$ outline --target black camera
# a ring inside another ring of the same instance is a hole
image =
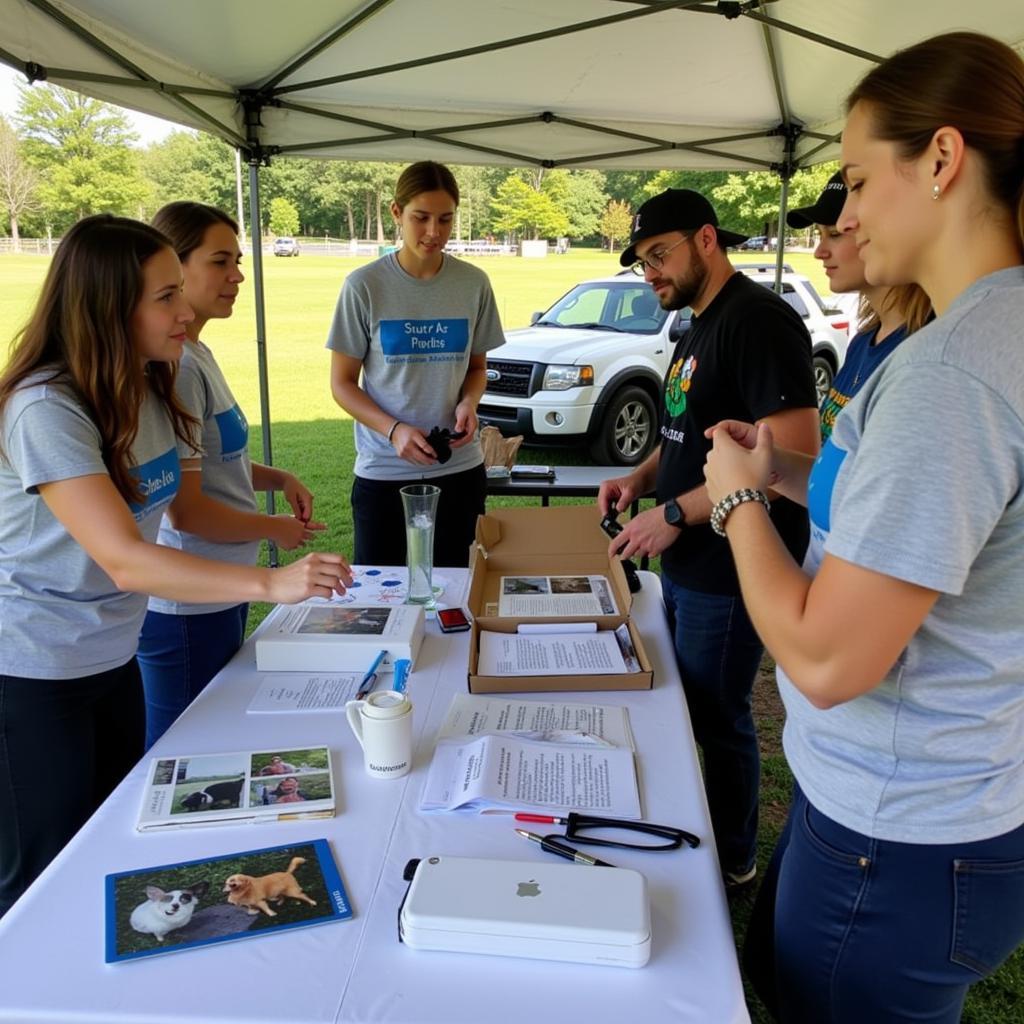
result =
[[[447,428],[442,428],[435,426],[426,437],[427,442],[434,450],[440,464],[446,464],[451,458],[452,454],[450,443],[461,439],[466,436],[466,431],[451,431]]]
[[[601,528],[610,538],[614,538],[624,530],[623,525],[618,522],[619,510],[612,505],[608,512],[600,521]],[[637,593],[642,586],[635,563],[629,559],[623,559],[621,564],[624,571],[630,593]]]
[[[612,539],[622,532],[623,528],[622,524],[618,522],[619,510],[612,505],[608,512],[601,520],[600,525],[603,531]]]

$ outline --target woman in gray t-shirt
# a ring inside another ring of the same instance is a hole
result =
[[[293,602],[342,591],[352,576],[340,555],[315,554],[278,571],[217,562],[155,544],[160,518],[179,492],[182,459],[195,455],[195,423],[173,395],[174,368],[182,353],[192,312],[181,293],[181,265],[166,239],[147,224],[100,214],[74,224],[58,246],[32,317],[17,339],[0,381],[0,915],[11,905],[137,761],[143,750],[143,701],[135,653],[148,593],[174,600]]]
[[[440,487],[434,542],[434,565],[466,566],[477,516],[485,510],[486,479],[477,431],[477,406],[486,386],[486,352],[505,343],[491,287],[484,272],[445,253],[459,199],[458,187],[449,168],[426,160],[406,168],[398,180],[391,212],[402,232],[402,248],[350,273],[340,295],[326,346],[332,350],[331,387],[336,402],[355,419],[356,465],[351,498],[354,522],[354,561],[366,565],[401,565],[406,561],[405,527],[399,490],[408,483],[423,482]],[[449,445],[437,449],[427,440],[435,427],[455,435]]]
[[[291,472],[249,461],[247,423],[210,349],[199,338],[208,321],[230,317],[243,280],[237,222],[223,211],[201,203],[181,201],[165,205],[155,216],[152,225],[170,240],[182,265],[184,296],[195,316],[185,327],[187,338],[174,389],[184,408],[200,422],[202,457],[184,464],[178,495],[162,520],[157,543],[190,553],[243,565],[255,565],[263,538],[288,551],[300,547],[325,526],[312,520],[313,495]],[[146,697],[146,747],[150,747],[238,650],[244,638],[248,604],[197,602],[151,597],[140,637],[138,655]],[[282,491],[291,508],[291,515],[268,515],[259,512],[255,491]]]
[[[993,972],[1024,939],[1024,351],[1024,62],[1007,45],[974,33],[952,33],[911,46],[870,71],[849,97],[841,160],[849,196],[836,226],[855,235],[868,281],[881,285],[919,284],[933,303],[937,317],[901,345],[847,406],[815,462],[773,448],[769,431],[742,424],[717,425],[706,469],[707,487],[734,554],[749,615],[775,660],[787,716],[783,744],[797,784],[789,820],[771,861],[748,931],[745,961],[758,991],[784,1022],[959,1021],[968,986]],[[768,485],[808,506],[812,534],[802,569],[786,554],[760,504]]]

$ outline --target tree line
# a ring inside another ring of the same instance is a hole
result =
[[[0,230],[14,238],[58,236],[80,218],[103,210],[146,220],[165,202],[187,198],[236,211],[236,168],[234,150],[213,135],[181,129],[143,148],[121,109],[53,85],[20,86],[18,110],[10,122],[0,115]],[[753,235],[778,235],[779,176],[771,172],[555,170],[453,165],[462,196],[452,237],[467,240],[489,238],[513,242],[521,239],[565,237],[576,244],[617,246],[628,238],[632,214],[645,200],[669,187],[686,187],[702,192],[714,203],[722,223]],[[274,160],[260,171],[265,234],[394,240],[394,228],[388,208],[403,163],[288,158]],[[790,206],[814,202],[835,165],[823,165],[796,173],[790,183]]]

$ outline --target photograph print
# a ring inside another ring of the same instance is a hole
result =
[[[106,877],[106,962],[116,962],[350,918],[353,912],[327,840],[320,839],[300,844],[281,846],[112,874]]]

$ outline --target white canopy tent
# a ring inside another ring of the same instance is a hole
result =
[[[985,31],[1019,48],[1024,40],[1024,5],[1018,0],[739,0],[297,0],[177,0],[172,4],[138,0],[0,0],[0,60],[35,80],[46,80],[113,103],[214,133],[241,150],[249,164],[264,458],[271,461],[259,225],[258,166],[279,156],[385,160],[435,159],[448,162],[618,169],[773,169],[781,175],[783,213],[791,171],[837,156],[842,98],[874,62],[926,36],[957,29]]]

